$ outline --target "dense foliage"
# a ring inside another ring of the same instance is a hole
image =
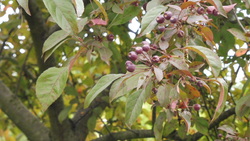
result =
[[[248,25],[250,9],[250,1],[232,0],[227,1],[219,0],[154,0],[150,1],[142,0],[100,0],[45,0],[41,1],[31,0],[2,0],[0,4],[1,8],[0,43],[0,139],[6,141],[16,140],[49,141],[106,140],[225,140],[250,140],[250,107],[249,103],[250,97],[249,47],[250,33]]]

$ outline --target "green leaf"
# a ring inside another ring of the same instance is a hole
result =
[[[129,127],[135,122],[137,118],[140,114],[142,109],[142,106],[146,99],[150,96],[152,88],[152,82],[148,82],[150,83],[146,86],[146,88],[136,91],[130,95],[128,96],[125,111],[125,121],[127,126]]]
[[[61,124],[68,116],[69,111],[71,110],[72,106],[67,106],[69,107],[65,107],[59,114],[58,119]]]
[[[245,36],[245,33],[240,30],[235,28],[228,29],[228,31],[234,36],[239,39],[243,41],[247,41],[247,43],[250,39],[250,38]]]
[[[43,58],[44,56],[44,62],[46,62],[46,61],[55,51],[57,49],[67,40],[67,38],[65,39],[56,45],[56,46],[49,50],[45,52]]]
[[[31,15],[28,4],[29,3],[28,0],[17,0],[17,1],[22,8],[24,9],[27,14],[31,16]]]
[[[150,32],[154,29],[157,24],[156,20],[157,16],[158,16],[164,11],[168,8],[162,5],[159,5],[149,10],[142,19],[141,24],[141,28],[142,26],[140,36],[146,35],[145,34]]]
[[[76,16],[75,10],[72,3],[71,4],[71,0],[43,0],[44,3],[49,12],[56,23],[65,31],[69,33],[78,33],[77,18],[77,14]]]
[[[235,108],[236,114],[237,116],[242,117],[246,115],[249,115],[250,113],[250,101],[249,103],[250,99],[250,94],[246,95],[240,98],[236,103],[236,110]]]
[[[141,12],[141,8],[140,7],[130,6],[129,7],[125,9],[123,14],[116,14],[111,16],[113,16],[113,20],[112,21],[109,25],[108,28],[109,28],[116,25],[120,25],[126,23],[131,20]]]
[[[154,124],[154,134],[157,141],[162,141],[163,129],[165,128],[163,127],[165,120],[166,122],[166,113],[165,112],[161,112],[157,118]]]
[[[109,48],[105,47],[100,47],[102,48],[98,48],[98,52],[100,53],[101,60],[105,61],[108,65],[110,64],[109,61],[113,53],[112,52]]]
[[[83,15],[84,9],[84,5],[83,0],[72,0],[73,3],[76,10],[77,16],[80,17],[81,17],[82,13]]]
[[[180,115],[183,119],[185,123],[186,127],[186,132],[189,131],[191,124],[191,118],[192,116],[190,112],[188,111],[182,111],[184,112],[180,112]]]
[[[44,111],[61,95],[66,85],[66,83],[68,76],[68,67],[64,67],[58,68],[52,67],[43,72],[39,77],[36,84],[36,95],[42,106],[42,110]]]
[[[169,57],[169,61],[168,59],[169,63],[170,63],[178,69],[181,70],[188,70],[188,66],[183,58],[177,57],[171,57],[170,59]]]
[[[213,121],[223,112],[225,104],[227,99],[228,87],[227,83],[223,80],[225,79],[219,78],[215,79],[217,80],[208,80],[211,81],[217,81],[215,82],[219,83],[220,87],[220,94],[218,103],[215,110],[215,113],[212,120],[211,119],[211,123]]]
[[[127,93],[127,91],[128,93],[127,88],[124,81],[125,77],[123,77],[115,81],[112,85],[110,89],[109,96],[109,101],[111,102],[117,98]]]
[[[179,127],[179,123],[178,120],[175,119],[171,120],[172,121],[166,123],[164,127],[163,135],[166,136],[170,134],[172,132],[178,127]]]
[[[90,104],[103,90],[109,86],[112,82],[120,77],[121,77],[125,74],[109,74],[107,75],[106,75],[100,78],[100,79],[96,84],[91,90],[87,96],[84,102],[84,107],[87,108]]]
[[[218,10],[220,14],[227,18],[227,16],[226,12],[223,7],[221,1],[222,0],[214,0],[212,1],[216,4],[213,6],[217,7]]]
[[[53,33],[53,34],[48,37],[44,43],[42,51],[44,53],[49,50],[51,49],[66,38],[69,34],[68,32],[67,34],[67,32],[63,30],[60,30]]]
[[[211,50],[205,47],[199,46],[187,46],[189,47],[185,47],[185,49],[188,49],[193,51],[197,53],[205,59],[208,64],[211,68],[214,76],[217,77],[218,77],[219,74],[221,69],[221,63],[220,59],[216,53],[215,53]]]
[[[88,18],[80,18],[77,22],[78,26],[78,30],[80,30],[77,32],[81,32],[82,31],[84,27],[88,22]]]
[[[161,106],[166,107],[170,104],[170,96],[169,98],[170,92],[174,86],[170,84],[164,84],[166,85],[159,86],[158,90],[156,95],[159,102]]]
[[[195,126],[197,130],[201,133],[205,135],[208,135],[208,131],[209,123],[205,118],[199,117],[194,117]]]

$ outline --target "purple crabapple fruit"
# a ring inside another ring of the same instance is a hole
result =
[[[166,11],[163,16],[165,16],[163,17],[167,20],[171,20],[170,19],[172,16],[172,12],[170,11]]]
[[[170,19],[170,22],[174,24],[177,22],[177,18],[174,16],[173,15]]]
[[[130,60],[127,60],[125,63],[126,66],[133,64]]]
[[[152,91],[155,95],[158,91],[158,89],[154,87],[153,89],[152,87]]]
[[[128,56],[130,60],[135,61],[138,57],[137,53],[133,51],[129,52]]]
[[[218,138],[222,138],[223,135],[222,134],[218,134]]]
[[[197,84],[198,87],[203,87],[203,85],[202,81],[198,81]]]
[[[107,37],[108,42],[109,41],[113,41],[114,37],[114,35],[112,34],[108,34]]]
[[[152,58],[152,62],[158,63],[160,61],[160,57],[156,55],[155,54]]]
[[[211,9],[207,8],[206,12],[209,14],[213,14],[213,11]]]
[[[158,26],[158,32],[159,30],[162,34],[163,30],[164,32],[166,28],[165,27],[165,26]]]
[[[218,10],[214,9],[213,11],[213,15],[216,16],[220,15],[219,14]]]
[[[151,49],[150,48],[149,44],[146,44],[142,46],[143,51],[147,52]]]
[[[127,71],[132,72],[134,72],[136,67],[135,66],[133,63],[126,66]]]
[[[199,14],[204,14],[205,13],[205,9],[202,7],[198,7],[197,12]]]
[[[136,47],[135,50],[136,53],[139,54],[143,53],[143,51],[142,47]]]
[[[199,111],[201,107],[201,105],[199,104],[194,104],[193,107],[195,111]]]
[[[162,24],[160,23],[164,23],[164,19],[165,20],[163,16],[161,15],[156,18],[157,23]]]
[[[177,33],[177,36],[181,38],[184,37],[185,34],[183,30],[179,30]]]

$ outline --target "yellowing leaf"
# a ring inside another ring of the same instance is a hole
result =
[[[191,85],[187,83],[186,82],[185,87],[186,89],[188,94],[193,96],[196,97],[200,97],[200,93],[196,88]]]
[[[188,2],[183,2],[180,7],[182,8],[180,9],[186,9],[188,7],[196,4],[196,2],[190,1],[186,1]]]
[[[204,39],[205,37],[205,40],[208,40],[213,43],[214,41],[213,40],[214,36],[213,38],[213,33],[210,28],[202,26],[200,26],[200,32],[202,35]]]
[[[214,76],[217,77],[219,75],[221,68],[221,63],[220,59],[216,53],[215,53],[211,50],[205,47],[199,46],[189,46],[184,48],[187,49],[194,51],[204,58],[208,64],[211,68]]]

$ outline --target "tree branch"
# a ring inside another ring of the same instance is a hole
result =
[[[113,133],[108,134],[101,137],[93,140],[94,141],[105,141],[109,140],[110,141],[131,139],[140,138],[153,138],[154,136],[154,134],[152,130],[127,130],[129,131],[124,131]],[[222,113],[215,121],[210,124],[209,129],[210,130],[215,127],[217,126],[223,121],[232,115],[235,114],[235,108],[232,108]],[[184,140],[182,141],[188,140],[187,138],[183,139],[181,139],[178,135],[176,131],[173,132],[167,136],[165,137],[167,138],[176,140],[180,141]],[[189,139],[193,140],[197,140],[203,136],[204,135],[199,132],[193,135],[188,136]]]
[[[18,98],[17,96],[13,94],[5,84],[1,81],[0,82],[0,108],[16,125],[27,137],[29,140],[34,141],[48,141],[50,140],[49,135],[49,131],[39,120],[39,119],[32,114],[31,113],[23,104]]]

